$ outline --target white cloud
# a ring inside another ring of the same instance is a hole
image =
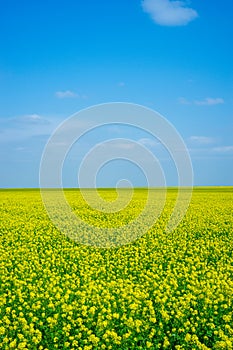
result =
[[[221,104],[224,104],[224,99],[222,98],[210,98],[208,97],[203,100],[199,101],[197,101],[193,102],[197,105],[202,106],[204,105],[209,106]]]
[[[189,105],[192,103],[186,99],[187,98],[181,97],[178,99],[178,103],[184,105]]]
[[[48,137],[56,127],[60,124],[61,120],[57,118],[51,117],[48,118],[37,114],[29,114],[31,115],[26,115],[8,118],[0,118],[0,130],[1,134],[0,143],[5,143],[16,142],[28,139],[34,137],[39,137],[44,136]]]
[[[203,136],[191,136],[189,139],[191,142],[197,144],[202,145],[213,144],[215,141],[215,139],[211,137]]]
[[[64,91],[57,91],[55,94],[56,97],[60,99],[69,98],[78,98],[80,97],[79,94],[76,93],[72,91],[68,90]]]
[[[27,149],[24,147],[18,146],[20,147],[16,147],[15,150],[21,152],[21,151],[25,151]]]
[[[46,118],[37,114],[29,114],[31,115],[26,115],[19,117],[12,118],[12,121],[17,123],[24,124],[29,124],[27,125],[36,124],[48,124],[51,122]]]
[[[154,147],[159,145],[159,142],[156,141],[152,139],[148,138],[142,138],[137,141],[137,142],[145,146],[146,147]]]
[[[216,147],[213,149],[215,152],[222,153],[233,153],[233,146],[223,146],[221,147]]]
[[[181,98],[178,98],[178,103],[184,105],[189,105],[206,106],[212,106],[220,104],[224,104],[224,99],[222,98],[212,98],[208,97],[202,100],[200,100],[190,101],[183,97],[179,97]]]
[[[29,120],[33,121],[37,121],[43,119],[40,115],[36,114],[32,114],[30,115],[26,115],[25,118],[27,118]]]
[[[187,1],[180,1],[158,0],[142,0],[142,6],[144,11],[150,14],[150,15],[155,22],[160,25],[171,26],[176,26],[187,25],[191,21],[198,17],[197,11],[189,7],[188,6]]]

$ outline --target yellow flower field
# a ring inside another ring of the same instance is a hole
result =
[[[224,188],[194,188],[191,204],[182,222],[173,232],[167,233],[165,227],[176,197],[176,189],[168,190],[166,205],[160,218],[148,232],[136,241],[116,248],[106,249],[82,245],[68,238],[58,231],[50,220],[43,205],[39,190],[0,190],[1,222],[0,227],[0,349],[82,349],[86,350],[97,349],[204,349],[233,349],[233,188],[228,187]],[[135,216],[135,210],[144,204],[146,190],[137,190],[136,196],[137,206],[130,205],[123,211],[118,214],[107,214],[92,210],[86,205],[78,190],[66,190],[66,196],[75,213],[85,220],[99,226],[123,225]],[[115,190],[103,191],[102,196],[110,200],[115,198]]]

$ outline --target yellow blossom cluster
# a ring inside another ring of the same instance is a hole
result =
[[[0,190],[0,215],[0,349],[7,350],[14,349],[43,350],[66,349],[77,350],[118,349],[126,350],[137,349],[167,349],[184,350],[233,349],[233,219],[232,215],[233,203],[233,188],[194,188],[192,200],[184,219],[173,232],[166,231],[166,225],[176,199],[177,189],[169,189],[167,193],[166,204],[160,217],[151,229],[139,239],[126,245],[109,249],[83,245],[70,239],[58,231],[49,218],[44,207],[38,190]],[[115,215],[111,213],[102,213],[87,206],[78,190],[66,190],[66,196],[75,213],[88,222],[92,222],[97,226],[122,225],[134,219],[145,203],[146,190],[135,190],[134,202]],[[103,190],[102,195],[110,201],[115,198],[115,190]]]

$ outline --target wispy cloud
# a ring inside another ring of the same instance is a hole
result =
[[[229,153],[233,153],[233,146],[220,146],[222,147],[217,147],[213,148],[214,151],[218,153],[225,153],[223,154]]]
[[[224,99],[222,98],[210,98],[208,97],[203,100],[199,101],[197,101],[193,102],[197,105],[202,106],[206,105],[207,106],[217,105],[220,104],[224,104]]]
[[[44,124],[50,124],[50,123],[49,119],[44,117],[37,114],[28,114],[30,115],[26,115],[18,117],[11,118],[11,121],[14,123],[26,125],[33,124],[33,125]]]
[[[71,98],[79,98],[80,96],[80,95],[70,90],[65,90],[67,91],[57,91],[55,94],[56,97],[60,99]]]
[[[15,142],[28,139],[33,137],[44,136],[49,136],[51,133],[60,122],[60,120],[56,118],[49,118],[36,114],[31,114],[9,118],[1,118],[0,123],[0,130],[1,134],[0,143],[8,143]]]
[[[145,147],[149,147],[152,148],[158,146],[160,143],[159,142],[154,140],[150,138],[142,138],[137,141],[137,142],[145,146]]]
[[[184,105],[189,105],[192,103],[186,99],[187,98],[181,97],[179,98],[178,99],[178,103]]]
[[[202,145],[209,145],[215,143],[216,141],[213,137],[201,136],[192,136],[189,138],[189,142],[190,141],[195,144]]]
[[[184,105],[189,105],[206,106],[212,106],[222,104],[224,104],[224,99],[222,98],[215,98],[207,97],[202,100],[199,100],[191,101],[183,97],[179,97],[181,98],[178,98],[178,103]]]
[[[26,150],[26,148],[24,147],[19,146],[15,148],[16,151],[21,152]]]
[[[198,17],[197,11],[189,7],[187,1],[180,1],[158,0],[142,0],[142,6],[144,11],[150,14],[155,23],[166,26],[178,26],[187,25],[191,21]]]
[[[228,146],[224,145],[215,147],[212,146],[214,145],[201,144],[195,147],[188,148],[190,154],[193,160],[194,159],[206,159],[207,162],[211,159],[216,159],[216,161],[220,159],[226,158],[228,159],[233,157],[233,146]]]
[[[204,157],[208,159],[211,159],[208,157],[224,157],[224,156],[228,157],[233,155],[233,145],[217,145],[220,139],[216,138],[207,136],[192,136],[188,138],[188,143],[190,147],[188,149],[191,155],[196,157],[197,156],[202,158]]]

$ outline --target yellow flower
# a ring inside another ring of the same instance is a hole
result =
[[[151,342],[147,341],[146,342],[146,346],[147,348],[151,348],[153,345]]]
[[[11,342],[10,341],[9,347],[15,349],[16,347],[17,342],[16,339],[14,340]]]
[[[4,335],[5,333],[5,329],[2,325],[0,328],[0,335]]]
[[[185,340],[186,342],[190,342],[192,339],[192,337],[190,333],[187,333],[185,336]]]
[[[163,347],[166,348],[170,346],[170,343],[167,337],[166,336],[163,343]]]
[[[25,340],[24,342],[20,342],[17,347],[19,349],[26,349],[27,347],[27,343]]]
[[[100,339],[93,334],[92,333],[89,337],[89,341],[94,344],[97,345],[99,343]]]

